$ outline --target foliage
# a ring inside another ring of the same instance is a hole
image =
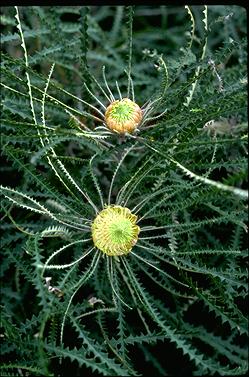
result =
[[[247,296],[246,248],[247,224],[247,100],[246,11],[239,6],[101,6],[5,7],[0,20],[3,26],[1,74],[2,96],[2,239],[3,261],[1,271],[2,283],[2,375],[74,376],[89,375],[125,376],[136,375],[244,375],[247,371],[247,343],[248,327],[245,303]],[[114,257],[105,255],[94,247],[91,235],[91,224],[101,209],[112,204],[129,208],[138,218],[138,224],[141,229],[137,242],[129,254]],[[143,109],[143,121],[134,134],[120,135],[107,129],[103,118],[105,109],[114,98],[130,97]]]

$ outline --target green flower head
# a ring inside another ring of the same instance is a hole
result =
[[[137,216],[131,213],[131,212],[128,208],[115,205],[113,206],[108,206],[99,213],[95,219],[92,224],[92,235],[93,241],[96,247],[100,250],[106,254],[110,256],[116,256],[120,255],[127,254],[131,251],[132,247],[136,244],[140,230],[139,226],[136,226]]]
[[[115,101],[110,104],[107,108],[105,115],[105,120],[108,128],[118,133],[123,134],[127,132],[131,133],[138,127],[141,122],[143,116],[142,111],[138,105],[134,102],[127,98],[123,98],[125,99]]]

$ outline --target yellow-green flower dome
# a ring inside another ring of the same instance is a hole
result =
[[[138,235],[140,231],[140,227],[136,224],[137,216],[131,213],[131,212],[128,208],[115,205],[110,205],[101,211],[94,220],[92,224],[92,236],[94,244],[101,251],[110,256],[115,256],[128,254],[136,243],[138,239]]]
[[[127,98],[123,98],[125,99],[113,101],[107,108],[105,114],[105,121],[109,129],[121,134],[127,133],[131,133],[138,127],[142,120],[143,114],[141,108],[134,102]]]

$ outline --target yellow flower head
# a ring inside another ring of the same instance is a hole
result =
[[[138,235],[140,231],[140,227],[136,225],[137,216],[131,213],[131,212],[128,208],[115,205],[109,205],[99,213],[95,219],[92,224],[92,236],[94,244],[98,249],[102,251],[106,254],[110,256],[116,256],[121,255],[128,254],[136,243],[138,239]]]
[[[134,102],[127,98],[123,98],[125,99],[113,101],[107,108],[105,114],[105,121],[109,129],[121,134],[127,133],[131,133],[138,127],[142,120],[143,115],[142,111],[138,105]]]

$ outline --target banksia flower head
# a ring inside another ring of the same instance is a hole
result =
[[[120,255],[127,254],[131,251],[132,247],[136,244],[138,239],[138,235],[140,231],[140,227],[136,225],[137,216],[131,213],[131,212],[128,208],[115,205],[109,205],[99,213],[95,219],[92,224],[92,235],[93,241],[96,247],[100,250],[106,254],[110,256],[116,256]]]
[[[114,145],[105,139],[112,137],[114,135],[120,137],[120,140],[124,140],[125,137],[138,139],[142,137],[137,135],[138,132],[157,126],[157,122],[153,124],[155,120],[161,118],[168,110],[164,108],[162,112],[155,116],[158,111],[159,106],[165,95],[167,83],[161,95],[153,97],[145,101],[141,107],[135,102],[134,84],[130,74],[128,74],[127,97],[123,97],[117,80],[116,85],[119,100],[117,94],[111,90],[112,86],[108,84],[105,73],[104,65],[102,71],[105,89],[94,76],[91,77],[106,100],[96,96],[84,82],[84,85],[88,93],[97,104],[96,106],[93,104],[81,99],[79,100],[90,108],[90,112],[84,111],[84,118],[92,118],[97,126],[93,130],[83,123],[70,111],[66,110],[70,117],[70,121],[74,120],[73,125],[78,128],[80,124],[81,133],[88,138],[98,139],[98,141],[104,148],[109,147],[114,147]],[[163,68],[167,77],[167,70],[166,65],[160,56],[160,69]]]
[[[105,121],[109,129],[116,132],[120,134],[128,133],[132,133],[138,127],[142,120],[143,115],[142,111],[138,105],[134,102],[127,98],[123,98],[125,99],[113,101],[107,108],[105,114]]]

